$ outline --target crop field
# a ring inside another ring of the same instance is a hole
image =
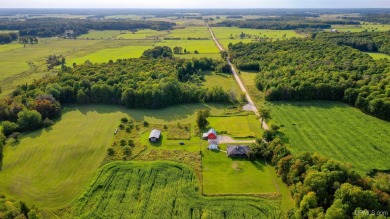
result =
[[[274,102],[269,104],[271,108],[271,115],[274,121],[279,125],[283,126],[281,130],[287,138],[291,146],[291,150],[295,153],[304,152],[318,153],[321,155],[346,163],[352,164],[359,173],[365,173],[374,168],[379,169],[390,169],[390,164],[389,160],[390,152],[390,123],[367,115],[356,109],[343,103],[320,101],[311,101],[309,102]]]
[[[256,41],[256,38],[266,38],[269,40],[274,40],[287,38],[298,37],[304,37],[304,35],[299,34],[292,30],[278,30],[256,29],[244,28],[232,27],[213,27],[212,29],[216,37],[223,46],[227,48],[228,44],[231,43],[235,44],[241,42],[246,43]],[[241,39],[239,35],[243,32],[246,36]]]
[[[64,217],[97,218],[95,217],[104,218],[264,218],[272,214],[276,216],[281,214],[272,202],[258,198],[230,196],[220,197],[202,197],[197,184],[195,174],[186,166],[175,163],[165,162],[115,162],[107,165],[103,168],[87,190],[79,199],[75,201]]]
[[[390,59],[390,55],[379,53],[365,53],[371,56],[372,58],[376,60],[384,58]]]

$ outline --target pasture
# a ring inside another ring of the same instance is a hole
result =
[[[169,32],[169,34],[165,37],[173,38],[177,38],[186,39],[190,37],[193,38],[206,38],[211,39],[211,36],[207,28],[203,23],[202,26],[184,26],[184,28],[180,29],[175,29]]]
[[[211,72],[207,72],[206,74],[205,72],[205,77],[204,86],[208,88],[211,88],[215,86],[221,86],[224,90],[228,92],[231,91],[237,94],[238,95],[240,95],[241,90],[239,88],[235,80],[234,79],[232,74],[219,73]]]
[[[346,163],[352,164],[359,173],[366,173],[372,168],[390,170],[390,164],[389,160],[390,152],[390,123],[365,114],[357,109],[345,104],[337,102],[315,101],[307,102],[273,102],[269,104],[273,121],[282,127],[281,130],[285,135],[290,145],[293,153],[307,152],[316,153]]]
[[[272,215],[279,216],[281,213],[272,202],[259,198],[231,196],[219,197],[204,197],[200,194],[195,175],[193,171],[186,166],[181,164],[166,162],[114,162],[105,166],[91,183],[87,191],[69,207],[62,217],[66,218],[70,217],[91,218],[99,217],[108,218],[239,218],[263,218]]]

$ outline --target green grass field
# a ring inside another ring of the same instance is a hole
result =
[[[213,27],[212,29],[216,37],[222,45],[223,45],[226,49],[229,43],[233,43],[233,44],[241,42],[246,43],[256,41],[256,38],[268,38],[268,40],[272,39],[273,40],[289,38],[296,37],[304,37],[304,35],[301,35],[292,30],[277,30],[255,29],[244,28],[232,27]],[[247,35],[245,38],[241,39],[240,36],[241,32]]]
[[[211,39],[211,36],[209,32],[207,27],[203,24],[202,26],[185,26],[185,28],[181,29],[175,29],[171,31],[170,32],[166,37],[175,38],[187,39],[188,37],[195,38],[207,38]]]
[[[248,138],[251,136],[258,138],[261,138],[263,132],[260,126],[260,123],[255,115],[252,114],[247,116],[229,116],[213,117],[209,117],[208,120],[210,124],[210,127],[212,127],[220,132],[223,131],[227,132],[227,134],[234,138]]]
[[[69,60],[68,63],[72,63],[81,64],[88,60],[92,62],[93,63],[100,63],[107,62],[110,60],[116,61],[118,59],[134,58],[138,58],[142,55],[143,51],[144,51],[152,47],[153,46],[124,46],[124,47],[105,49],[100,50],[96,52],[80,57],[72,59]]]
[[[280,211],[269,201],[258,198],[230,196],[220,197],[201,197],[195,175],[192,170],[185,166],[180,164],[167,162],[115,162],[105,166],[100,172],[87,190],[72,206],[63,217],[96,218],[96,217],[103,218],[264,218],[273,215],[281,215]]]
[[[208,88],[211,88],[215,86],[221,86],[226,92],[232,91],[238,94],[239,95],[240,94],[240,90],[235,80],[234,79],[232,74],[217,73],[213,72],[209,72],[205,74],[205,77],[204,86]]]
[[[252,194],[273,193],[277,194],[278,192],[273,182],[273,178],[277,178],[273,167],[265,164],[264,161],[248,161],[248,159],[242,158],[234,158],[234,159],[227,157],[225,152],[206,150],[203,153],[202,161],[203,171],[203,190],[205,194],[235,194],[239,193],[244,194]],[[222,150],[226,150],[226,146],[222,146]]]
[[[60,121],[50,128],[23,135],[20,143],[6,146],[4,152],[3,168],[0,172],[0,193],[14,198],[20,199],[43,208],[54,208],[63,206],[81,194],[87,184],[97,171],[113,138],[113,134],[122,117],[127,116],[139,121],[146,120],[151,123],[185,123],[193,120],[197,109],[207,108],[214,112],[219,113],[223,112],[225,107],[221,105],[189,104],[176,106],[158,110],[140,110],[126,109],[121,107],[92,105],[87,106],[67,107]]]
[[[213,54],[213,55],[217,54],[219,57],[219,51],[218,49],[212,40],[164,40],[156,44],[158,46],[167,46],[172,48],[176,46],[182,47],[184,51],[184,49],[185,49],[193,54],[196,49],[204,58],[204,56],[208,57],[208,54]],[[184,55],[179,55],[182,56],[186,56]]]
[[[374,168],[379,169],[390,169],[390,164],[389,160],[390,152],[390,123],[367,115],[357,109],[342,103],[335,102],[315,101],[309,102],[276,102],[270,103],[272,118],[277,124],[285,126],[281,130],[287,137],[291,146],[291,150],[295,153],[307,151],[313,153],[317,152],[321,155],[346,163],[352,164],[359,173],[365,173]]]
[[[368,24],[354,25],[332,25],[332,29],[336,29],[340,32],[361,32],[366,30],[370,32],[373,31],[383,32],[384,31],[389,31],[390,29],[390,25],[378,24],[374,24],[366,23]],[[328,29],[327,31],[329,31]]]
[[[379,53],[365,53],[369,55],[374,59],[377,60],[384,58],[390,59],[390,55]]]
[[[17,43],[11,43],[13,44],[8,44],[0,45],[0,54],[1,52],[5,52],[7,51],[16,49],[24,47],[22,46],[24,45]]]
[[[88,30],[90,31],[86,34],[84,34],[77,37],[80,39],[104,39],[115,38],[122,33],[118,30],[106,30],[102,31],[96,30]]]

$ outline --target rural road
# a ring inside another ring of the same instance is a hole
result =
[[[226,59],[228,63],[229,64],[235,79],[238,84],[240,88],[245,94],[246,98],[248,102],[247,108],[251,108],[253,112],[254,112],[256,116],[260,117],[259,111],[258,110],[255,105],[248,93],[245,87],[240,78],[235,70],[233,65],[230,60],[228,56]],[[224,51],[223,47],[221,46],[211,29],[208,23],[206,23],[207,27],[208,28],[213,40],[219,49],[220,51]],[[259,120],[264,130],[268,130],[269,128],[265,121],[261,121],[263,120],[260,118],[259,119]]]

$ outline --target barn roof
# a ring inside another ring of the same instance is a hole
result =
[[[228,156],[235,156],[240,155],[238,156],[245,155],[250,151],[250,150],[249,146],[233,145],[231,145],[227,147],[227,152]]]
[[[213,129],[211,128],[207,133],[207,134],[211,134],[212,133],[216,135],[218,133]]]
[[[150,134],[149,137],[150,138],[154,137],[155,138],[160,138],[161,133],[162,132],[156,129],[153,129]]]

